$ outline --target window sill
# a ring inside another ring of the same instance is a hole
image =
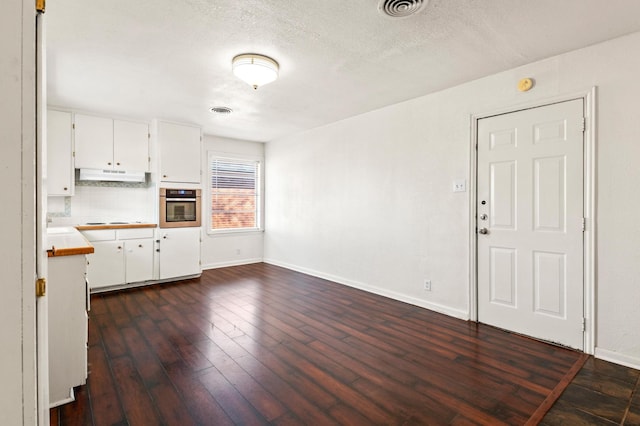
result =
[[[259,229],[236,229],[214,230],[207,230],[207,235],[211,237],[220,236],[246,235],[247,234],[256,234],[263,233],[265,229]]]

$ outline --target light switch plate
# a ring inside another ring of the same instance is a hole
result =
[[[464,179],[453,180],[453,192],[466,192],[466,180]]]

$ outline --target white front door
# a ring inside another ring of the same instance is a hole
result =
[[[497,327],[582,350],[583,346],[583,315],[584,309],[583,256],[583,100],[579,99],[486,118],[478,120],[477,155],[477,245],[478,321]]]

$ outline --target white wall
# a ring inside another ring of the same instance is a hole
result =
[[[90,222],[135,221],[153,223],[157,222],[158,198],[158,190],[156,184],[151,184],[148,188],[100,186],[75,186],[75,195],[70,197],[48,197],[48,210],[53,226],[60,225],[75,225]]]
[[[0,233],[2,240],[0,247],[0,268],[2,275],[0,279],[0,415],[0,425],[36,424],[35,345],[35,143],[35,52],[34,3],[20,0],[10,0],[3,3],[0,15],[0,179],[2,183],[3,199],[0,211]]]
[[[452,193],[453,179],[470,179],[471,116],[573,93],[585,93],[594,85],[598,87],[597,176],[597,300],[596,355],[640,368],[640,226],[637,217],[640,208],[638,163],[640,159],[640,86],[634,83],[640,72],[640,33],[635,34],[498,74],[269,143],[267,147],[265,261],[318,275],[464,318],[469,316],[469,193]],[[537,82],[533,90],[522,94],[515,89],[518,79],[532,76]],[[421,290],[424,278],[432,279],[432,292]]]
[[[201,250],[201,260],[203,269],[207,269],[244,264],[261,262],[263,258],[263,232],[259,231],[207,235],[208,223],[208,215],[203,213],[203,240]],[[202,200],[204,205],[203,211],[207,212],[206,205],[209,201],[207,194],[208,164],[208,151],[233,155],[242,155],[260,158],[264,158],[264,144],[255,142],[236,140],[205,135],[204,139],[202,160],[203,182]]]

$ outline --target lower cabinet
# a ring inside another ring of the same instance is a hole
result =
[[[130,283],[141,282],[153,279],[153,239],[145,238],[143,239],[133,239],[124,241],[125,268],[125,282]]]
[[[48,306],[49,398],[51,408],[74,400],[73,387],[85,384],[87,376],[88,308],[88,292],[85,274],[87,265],[85,255],[73,255],[71,256],[50,257],[48,261],[48,273],[47,300]]]
[[[114,286],[147,281],[153,279],[154,246],[153,239],[154,228],[136,228],[132,229],[82,231],[83,235],[90,241],[94,248],[94,253],[88,257],[87,277],[91,289],[96,289]]]
[[[175,278],[197,275],[201,273],[200,254],[201,230],[198,226],[191,228],[180,228],[158,229],[148,228],[89,230],[81,231],[94,248],[94,253],[87,256],[87,280],[91,289],[96,290],[155,280],[168,280]],[[156,234],[157,247],[154,241],[154,230]]]
[[[94,248],[94,253],[88,256],[88,262],[87,273],[88,281],[92,289],[124,284],[125,282],[125,269],[123,243],[119,241],[90,241]]]
[[[159,230],[159,263],[160,279],[167,279],[184,276],[201,274],[200,254],[201,232],[200,227],[194,228],[168,228]]]

